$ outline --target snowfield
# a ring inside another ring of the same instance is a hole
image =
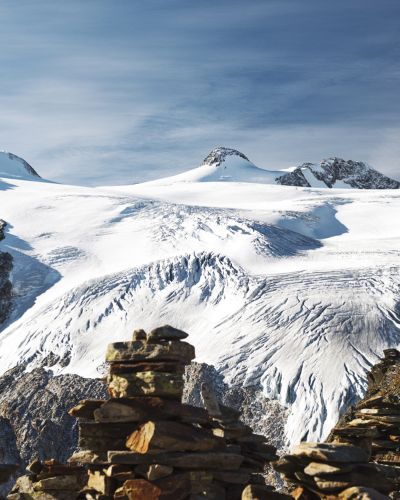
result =
[[[400,347],[400,190],[311,188],[276,185],[265,177],[264,181],[243,182],[249,174],[247,160],[234,156],[224,161],[232,175],[227,183],[217,178],[199,178],[190,174],[137,185],[102,188],[91,188],[48,183],[30,174],[17,178],[11,174],[0,179],[1,218],[8,222],[5,240],[1,242],[0,250],[10,252],[14,258],[13,274],[14,308],[0,335],[0,364],[2,372],[25,361],[30,369],[45,362],[57,373],[75,373],[92,378],[102,373],[105,348],[109,342],[129,338],[134,328],[148,329],[167,322],[190,333],[189,341],[196,346],[197,360],[215,365],[231,384],[261,384],[266,395],[291,408],[286,430],[288,443],[325,438],[340,413],[366,389],[365,373],[387,347]]]

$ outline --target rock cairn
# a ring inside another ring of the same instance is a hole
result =
[[[334,428],[328,438],[328,443],[320,444],[303,443],[293,450],[292,454],[281,458],[275,466],[291,484],[300,486],[295,495],[312,496],[336,495],[343,498],[353,498],[346,488],[371,488],[375,491],[374,495],[387,494],[399,498],[400,494],[400,352],[395,349],[384,350],[384,358],[372,368],[368,376],[368,388],[365,398],[349,409]]]
[[[358,402],[356,406],[349,409],[332,431],[327,441],[338,443],[349,443],[364,448],[370,455],[370,461],[380,465],[380,469],[387,479],[396,483],[395,492],[400,495],[400,352],[395,349],[386,349],[384,353],[384,358],[372,368],[368,375],[368,388],[365,398]]]
[[[380,463],[400,466],[400,352],[395,349],[384,350],[384,359],[374,366],[368,375],[368,388],[365,398],[360,401],[346,413],[332,431],[328,440],[335,442],[346,442],[364,447],[371,452],[371,460]]]
[[[289,484],[295,488],[291,495],[297,499],[316,499],[320,498],[329,499],[333,498],[350,499],[384,499],[395,488],[392,480],[384,475],[379,466],[368,462],[370,455],[365,449],[346,443],[301,443],[293,449],[290,455],[286,455],[274,464],[275,468]]]
[[[187,334],[168,325],[156,329],[147,334],[142,330],[134,332],[132,341],[109,344],[106,357],[110,367],[107,379],[110,400],[85,400],[69,411],[79,422],[79,450],[70,457],[68,466],[47,463],[35,465],[27,479],[19,479],[13,494],[30,493],[40,490],[54,496],[9,496],[13,499],[26,498],[67,498],[54,493],[55,489],[64,492],[68,484],[70,498],[135,500],[170,499],[176,500],[185,499],[245,500],[290,498],[265,485],[263,471],[267,463],[277,459],[275,448],[266,444],[263,436],[253,434],[251,429],[239,420],[239,413],[218,403],[214,393],[204,383],[201,391],[205,409],[182,403],[184,367],[195,358],[195,348],[184,340]]]

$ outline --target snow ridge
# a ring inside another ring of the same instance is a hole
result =
[[[27,178],[35,178],[40,179],[40,176],[31,165],[22,158],[12,153],[5,151],[0,151],[0,177],[6,177],[26,179]]]

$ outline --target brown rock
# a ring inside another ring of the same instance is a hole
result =
[[[322,477],[329,476],[337,474],[341,474],[350,472],[354,469],[355,465],[351,464],[341,464],[333,465],[326,463],[314,462],[310,462],[304,469],[304,473],[310,476],[318,476]]]
[[[101,455],[100,453],[97,453],[92,450],[81,450],[74,453],[68,460],[69,463],[74,464],[78,464],[83,463],[81,464],[94,463],[103,463],[106,457]]]
[[[137,423],[107,423],[85,422],[80,424],[79,429],[79,436],[78,445],[82,448],[95,450],[97,452],[102,451],[106,451],[110,449],[125,449],[125,443],[126,439],[137,427]]]
[[[106,354],[106,361],[110,362],[123,361],[148,361],[152,360],[157,361],[174,361],[183,364],[189,364],[195,357],[194,347],[186,342],[176,341],[170,341],[160,344],[149,344],[144,341],[132,341],[130,342],[117,342],[109,345]]]
[[[40,460],[36,459],[32,461],[26,468],[28,471],[33,473],[34,474],[38,474],[42,471],[43,467],[43,465]]]
[[[132,480],[129,480],[124,483],[122,489],[128,500],[158,500],[161,495],[161,489],[157,486],[143,479],[136,479]]]
[[[162,450],[169,451],[206,451],[222,449],[225,447],[224,441],[214,436],[208,431],[186,424],[170,421],[150,421],[140,426],[138,430],[132,433],[127,439],[126,444],[127,448],[138,453],[145,453]]]
[[[362,408],[357,412],[363,415],[371,415],[384,416],[395,415],[400,416],[400,409],[398,408]]]
[[[368,461],[369,457],[368,453],[364,450],[355,446],[348,444],[322,443],[300,443],[299,445],[295,446],[292,452],[293,456],[302,458],[305,457],[315,461],[342,462],[359,462]]]
[[[28,475],[24,475],[17,478],[15,485],[13,489],[17,490],[21,493],[33,493],[34,489],[33,490],[33,485],[32,476]]]
[[[110,367],[110,374],[116,374],[138,372],[153,371],[171,373],[184,374],[184,366],[175,362],[159,362],[141,361],[139,362],[131,363],[127,362],[121,363],[112,363]]]
[[[144,341],[147,339],[147,335],[145,331],[142,329],[138,329],[133,332],[132,339],[134,341]]]
[[[246,436],[252,435],[252,429],[246,425],[241,422],[233,423],[226,426],[222,426],[212,429],[213,435],[223,438],[227,440],[231,440]]]
[[[144,465],[139,465],[135,467],[135,473],[145,478],[150,481],[160,479],[168,476],[173,473],[173,468],[169,466],[158,464],[154,464],[148,465],[142,464]]]
[[[374,438],[379,436],[380,434],[376,426],[372,426],[370,427],[338,427],[334,428],[332,432],[334,435],[356,437],[370,437]]]
[[[249,485],[244,488],[241,498],[243,500],[268,500],[291,499],[291,496],[272,491],[270,489],[268,486],[258,485]]]
[[[112,489],[113,483],[112,479],[100,471],[89,471],[88,476],[87,486],[105,495],[112,495]]]
[[[247,470],[238,469],[234,471],[213,471],[213,475],[214,479],[228,484],[245,484],[249,482],[251,477],[251,473]]]
[[[181,403],[173,400],[169,400],[156,397],[137,397],[133,399],[126,399],[122,398],[116,399],[112,399],[102,404],[101,407],[94,411],[94,417],[97,422],[134,422],[150,420],[156,417],[159,419],[167,419],[171,418],[186,422],[204,424],[209,422],[209,418],[207,412],[203,409]]]
[[[64,476],[57,476],[40,480],[32,484],[35,491],[56,490],[62,490],[75,491],[79,490],[80,486],[77,477],[73,475],[68,475]]]
[[[134,452],[122,451],[108,451],[108,460],[110,463],[129,464],[146,464],[156,463],[184,469],[207,469],[234,470],[239,468],[243,460],[243,456],[231,453],[218,452],[198,453],[171,452],[154,454],[142,454]]]
[[[291,492],[291,497],[296,500],[313,500],[318,497],[312,493],[308,492],[304,487],[297,487],[296,489]]]
[[[79,426],[79,433],[80,437],[90,437],[94,436],[104,438],[125,438],[138,428],[137,422],[115,423],[81,422]]]
[[[363,419],[369,419],[371,418],[377,422],[381,423],[390,424],[399,424],[400,422],[400,415],[384,415],[376,414],[372,415],[363,413],[361,411],[356,413],[356,417]]]
[[[386,478],[380,473],[372,467],[368,467],[364,472],[360,471],[354,471],[348,474],[338,474],[334,476],[326,477],[321,477],[315,476],[314,479],[317,485],[322,491],[335,492],[354,486],[361,486],[374,488],[381,492],[388,493],[394,489],[394,484],[390,479]]]
[[[169,325],[164,325],[153,330],[148,334],[147,338],[149,343],[151,342],[155,343],[160,341],[181,340],[185,339],[189,336],[187,333],[181,330],[175,328]]]
[[[337,497],[343,500],[386,500],[388,497],[371,488],[361,487],[351,487],[341,492]]]
[[[400,465],[400,454],[398,453],[394,453],[390,452],[390,453],[375,454],[373,459],[377,462],[385,464],[394,465]]]
[[[94,418],[93,414],[95,410],[101,406],[105,401],[103,400],[81,400],[78,405],[72,408],[68,412],[68,414],[73,417],[78,418],[93,420]]]
[[[111,396],[115,398],[122,398],[140,396],[156,396],[170,398],[181,399],[183,391],[183,381],[182,376],[168,373],[156,372],[136,372],[138,373],[116,374],[110,375],[108,389]]]
[[[192,491],[190,479],[188,478],[186,474],[175,474],[153,482],[161,489],[161,494],[160,498],[164,500],[186,500]]]

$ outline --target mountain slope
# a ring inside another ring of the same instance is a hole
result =
[[[212,150],[203,161],[202,165],[196,168],[177,175],[146,183],[146,185],[165,185],[177,183],[202,182],[244,182],[268,184],[275,184],[304,187],[313,187],[373,189],[400,189],[400,182],[391,179],[366,165],[362,162],[347,161],[339,158],[332,158],[322,161],[318,164],[306,163],[296,168],[285,171],[281,170],[268,170],[257,167],[242,153],[234,149],[219,147]]]
[[[243,153],[233,149],[223,147],[219,147],[212,150],[205,158],[202,165],[196,168],[180,174],[155,181],[151,181],[145,184],[152,185],[160,185],[181,182],[247,182],[272,184],[277,176],[282,173],[278,171],[271,171],[259,168],[252,163]]]
[[[285,185],[308,187],[330,187],[368,189],[400,189],[400,182],[394,180],[369,167],[364,162],[355,162],[351,160],[346,161],[339,158],[331,158],[322,161],[318,164],[306,163],[290,172],[275,179],[278,184]]]
[[[71,291],[36,311],[35,315],[23,323],[23,328],[10,328],[2,341],[0,363],[5,367],[19,360],[29,360],[28,369],[40,366],[46,359],[56,373],[77,373],[81,375],[95,377],[102,373],[105,346],[110,342],[129,338],[133,327],[151,328],[155,324],[169,322],[192,333],[189,340],[195,343],[198,361],[214,364],[230,384],[263,386],[265,395],[290,408],[286,431],[289,442],[296,442],[302,438],[313,439],[327,434],[335,423],[340,412],[362,395],[365,388],[364,373],[377,360],[382,348],[400,344],[400,319],[397,314],[399,280],[397,268],[386,274],[373,270],[291,274],[272,277],[251,276],[222,256],[203,253],[159,262],[95,280]],[[12,348],[14,360],[9,359]]]
[[[39,174],[23,159],[11,153],[4,151],[0,151],[0,177],[15,179],[19,179],[34,180],[40,179]]]
[[[400,315],[400,227],[392,222],[400,213],[400,190],[341,190],[294,187],[262,183],[228,182],[219,190],[220,184],[207,182],[152,184],[107,188],[86,188],[14,179],[12,189],[1,191],[1,215],[8,223],[0,249],[12,255],[13,308],[0,333],[0,356],[2,372],[19,364],[30,369],[50,365],[55,373],[94,376],[102,373],[105,348],[110,341],[129,338],[134,327],[151,328],[167,321],[188,331],[200,361],[214,364],[230,384],[262,386],[264,394],[289,408],[285,433],[289,443],[326,436],[338,415],[365,387],[365,372],[386,347],[399,346]],[[216,168],[212,157],[207,168]],[[236,155],[227,155],[222,165]]]

